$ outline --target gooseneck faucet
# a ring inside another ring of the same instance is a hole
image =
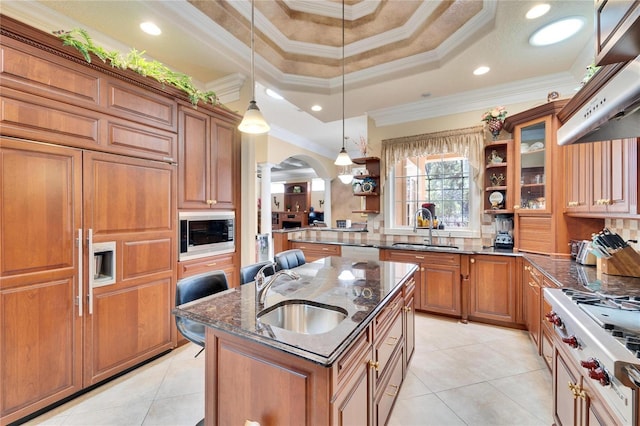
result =
[[[300,278],[299,274],[291,270],[285,269],[278,271],[267,280],[264,271],[268,268],[275,268],[276,264],[272,263],[264,266],[259,270],[255,277],[255,301],[261,306],[263,306],[266,300],[267,292],[279,276],[286,275],[295,280]]]
[[[414,217],[414,223],[413,232],[417,232],[418,215],[422,213],[427,212],[429,217],[429,225],[428,244],[430,245],[434,244],[432,243],[433,237],[432,238],[433,222],[433,217],[430,210],[425,208],[420,208],[415,212]]]

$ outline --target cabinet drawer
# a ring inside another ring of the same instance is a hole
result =
[[[336,385],[334,389],[334,394],[338,393],[344,386],[349,384],[351,378],[355,372],[359,371],[359,366],[368,362],[371,356],[371,329],[369,326],[362,334],[352,345],[348,350],[335,364],[333,370],[333,380]]]
[[[403,305],[403,298],[402,292],[399,292],[377,315],[374,321],[374,328],[373,332],[374,334],[373,338],[377,341],[380,337],[392,323]]]
[[[374,361],[378,363],[375,371],[376,383],[384,375],[390,360],[396,349],[402,342],[403,335],[402,318],[399,309],[391,325],[381,337],[375,339],[376,345],[374,351]]]
[[[329,244],[303,243],[292,243],[292,248],[298,248],[306,252],[307,251],[315,253],[321,253],[327,256],[341,256],[341,245]]]
[[[403,365],[402,360],[404,347],[396,355],[390,365],[391,369],[391,373],[387,382],[380,390],[375,401],[375,424],[380,425],[384,425],[386,424],[392,408],[403,381]]]
[[[224,255],[204,258],[195,260],[179,262],[178,275],[178,279],[213,270],[222,270],[233,269],[235,265],[234,266],[235,254],[230,254],[228,255]]]
[[[385,250],[386,254],[385,253],[386,260],[403,262],[418,263],[434,263],[444,265],[460,265],[460,254],[444,253],[439,253],[415,251]]]

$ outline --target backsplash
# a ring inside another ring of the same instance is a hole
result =
[[[605,219],[605,226],[610,230],[620,235],[625,241],[631,240],[640,240],[640,219]],[[629,243],[636,251],[640,251],[640,244],[636,243]]]

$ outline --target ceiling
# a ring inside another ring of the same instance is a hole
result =
[[[342,74],[343,44],[342,2],[335,0],[255,0],[256,100],[271,126],[273,135],[328,157],[335,156],[342,142],[342,118],[345,114],[345,134],[354,140],[367,136],[367,116],[382,125],[492,107],[497,104],[544,101],[549,90],[559,91],[562,97],[571,96],[593,56],[593,0],[547,1],[552,6],[549,13],[533,21],[523,17],[535,1],[481,0],[422,1],[408,0],[344,0],[344,75]],[[108,48],[125,51],[135,48],[181,72],[191,75],[197,85],[217,91],[224,103],[237,100],[240,86],[250,78],[250,38],[251,0],[212,1],[208,0],[101,1],[55,0],[24,1],[2,0],[2,12],[48,32],[77,27],[85,28],[96,42]],[[582,16],[586,23],[580,33],[568,40],[548,47],[531,47],[527,41],[532,32],[544,24],[568,16]],[[155,37],[142,33],[138,23],[150,19],[162,29],[162,35]],[[491,66],[491,72],[482,76],[472,76],[472,70],[481,65]],[[285,97],[284,101],[274,100],[263,93],[267,86]],[[322,112],[310,111],[313,104],[323,105]],[[347,149],[355,153],[357,147],[353,144]]]

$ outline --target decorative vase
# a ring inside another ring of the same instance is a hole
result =
[[[499,134],[503,127],[503,121],[502,121],[498,119],[494,118],[489,121],[488,122],[488,126],[491,133],[493,137],[493,140],[496,140]]]

